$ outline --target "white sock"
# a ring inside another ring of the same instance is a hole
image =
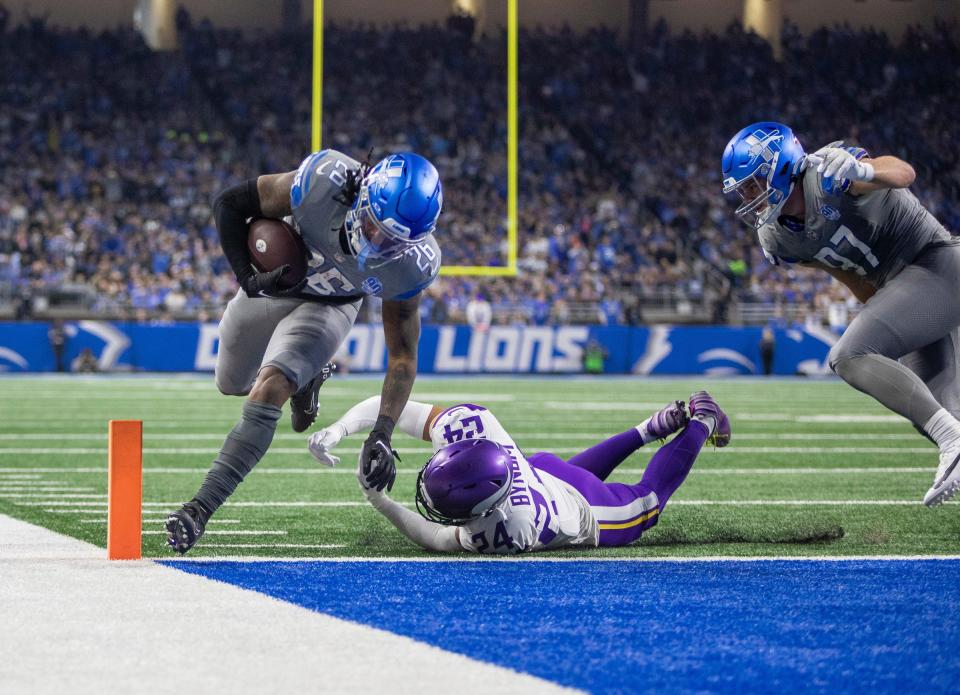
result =
[[[924,432],[928,434],[937,444],[941,451],[954,443],[960,441],[960,422],[955,418],[945,409],[941,408],[931,417],[923,427]]]
[[[716,419],[712,416],[704,414],[696,414],[691,420],[691,422],[696,422],[707,428],[708,433],[708,437],[712,435],[716,428]]]
[[[635,427],[641,437],[642,441],[644,445],[648,444],[658,439],[649,432],[649,425],[652,421],[652,417],[648,417],[648,418]]]

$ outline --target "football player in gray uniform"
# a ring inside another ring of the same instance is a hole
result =
[[[310,155],[296,171],[261,176],[227,188],[214,199],[214,214],[223,250],[242,288],[230,302],[220,324],[220,339],[215,378],[219,390],[226,395],[246,396],[241,419],[229,434],[196,496],[167,518],[168,544],[180,554],[189,550],[203,533],[209,519],[265,454],[275,433],[283,404],[291,399],[293,429],[303,432],[316,419],[318,390],[330,371],[326,367],[354,324],[363,296],[374,295],[383,298],[382,317],[388,361],[378,418],[362,449],[361,463],[371,487],[391,490],[396,473],[391,438],[394,426],[407,401],[416,375],[420,294],[440,273],[440,251],[433,235],[443,202],[439,173],[429,161],[413,153],[392,154],[371,168],[337,151],[324,150]],[[281,278],[288,266],[261,273],[252,266],[247,244],[249,219],[291,217],[310,254],[307,277],[292,287],[282,288]]]
[[[955,239],[908,189],[916,177],[911,165],[894,156],[869,157],[864,149],[835,142],[807,155],[789,127],[777,122],[758,122],[743,129],[730,140],[722,157],[723,193],[737,193],[743,198],[736,214],[757,230],[764,254],[773,264],[794,263],[822,269],[848,286],[865,306],[830,352],[829,365],[846,382],[906,418],[939,447],[939,466],[923,503],[934,507],[950,499],[960,488],[960,380],[957,375],[960,356],[960,302],[956,299],[960,276],[960,250]]]

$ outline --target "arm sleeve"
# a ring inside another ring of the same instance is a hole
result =
[[[257,178],[224,189],[216,197],[213,204],[213,211],[222,249],[236,276],[240,280],[254,274],[247,245],[248,229],[247,219],[263,216],[257,186]]]
[[[428,520],[416,513],[407,509],[384,494],[373,491],[365,491],[368,501],[382,514],[406,537],[424,549],[437,552],[455,552],[463,550],[457,538],[457,527],[445,526]]]
[[[372,428],[376,422],[379,415],[380,405],[380,396],[373,396],[357,404],[350,409],[336,422],[344,428],[346,436]],[[432,409],[432,405],[408,400],[399,418],[397,425],[401,431],[410,436],[418,439],[422,438],[423,430]]]

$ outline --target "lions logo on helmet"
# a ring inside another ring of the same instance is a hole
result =
[[[792,191],[802,168],[805,154],[799,141],[788,126],[776,122],[759,122],[750,125],[738,132],[727,144],[722,158],[723,194],[737,192],[743,201],[735,213],[750,226],[757,228],[776,218]]]
[[[442,208],[442,190],[438,172],[428,160],[414,153],[400,153],[387,157],[376,164],[365,176],[356,199],[345,220],[345,227],[350,245],[358,260],[359,267],[364,270],[368,259],[391,259],[401,255],[409,248],[419,243],[435,230],[437,221]]]

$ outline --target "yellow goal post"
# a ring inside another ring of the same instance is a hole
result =
[[[518,161],[518,0],[507,0],[507,167],[508,181],[507,204],[507,236],[508,243],[507,264],[503,266],[443,266],[440,274],[452,276],[517,276],[518,237],[517,233]],[[324,0],[313,0],[313,60],[311,138],[312,151],[318,151],[321,147],[323,79],[323,36]]]

